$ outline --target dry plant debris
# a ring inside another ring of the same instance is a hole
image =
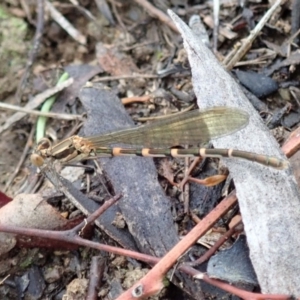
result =
[[[299,208],[297,204],[299,177],[298,132],[300,112],[298,66],[300,62],[298,0],[291,2],[278,0],[268,4],[248,2],[242,7],[236,2],[206,3],[171,1],[72,1],[68,2],[41,0],[35,2],[3,0],[0,6],[0,61],[1,65],[0,80],[0,203],[1,275],[0,298],[15,298],[21,294],[26,298],[43,299],[51,297],[77,299],[134,299],[155,295],[161,299],[186,299],[229,298],[233,295],[246,299],[284,299],[300,295],[300,285],[296,268],[288,263],[292,260],[297,261],[298,242],[293,230],[300,224],[295,216]],[[241,106],[250,116],[250,125],[243,131],[214,142],[215,146],[243,149],[281,156],[279,148],[259,116],[258,112],[271,130],[280,127],[284,137],[282,151],[288,156],[295,171],[295,179],[289,171],[274,171],[255,164],[225,160],[230,172],[223,172],[217,159],[207,159],[192,166],[177,157],[174,161],[145,158],[105,158],[79,163],[80,171],[61,171],[62,165],[50,164],[39,173],[28,158],[34,150],[37,117],[46,117],[46,136],[54,143],[76,134],[88,136],[131,127],[162,118],[169,114],[180,114],[196,107],[195,99],[200,108],[217,105]],[[230,265],[230,274],[220,273],[216,265],[228,270],[225,257],[233,258],[237,250],[247,262],[236,280],[234,264]],[[224,65],[246,90],[247,98],[235,87],[237,83],[223,75],[224,70],[212,73]],[[58,97],[50,111],[39,111],[43,102],[54,94]],[[196,241],[202,241],[221,228],[222,233],[215,243],[202,245]],[[281,262],[286,262],[286,276],[274,274]],[[254,276],[243,234],[246,234],[257,281]],[[239,223],[230,229],[231,221],[240,214],[246,228]],[[58,80],[65,71],[71,79],[57,85]],[[222,290],[206,289],[202,281]],[[234,91],[223,102],[228,86]],[[262,238],[267,227],[271,241]],[[252,243],[256,242],[264,252],[264,257]],[[261,271],[265,261],[270,266],[269,270]],[[271,178],[277,178],[278,184],[269,185]],[[209,260],[209,276],[203,272]],[[223,243],[232,245],[221,253]],[[273,218],[277,208],[281,210],[278,218]],[[247,131],[247,138],[244,142],[240,136]],[[189,25],[189,30],[176,15]],[[207,64],[207,72],[200,71]],[[258,111],[248,104],[248,99]],[[219,256],[211,258],[216,251]]]

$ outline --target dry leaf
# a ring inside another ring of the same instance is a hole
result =
[[[50,230],[64,227],[69,222],[65,219],[50,205],[38,194],[20,194],[14,198],[11,202],[4,206],[0,210],[0,223],[6,225],[12,225],[27,228],[46,229]],[[15,246],[16,242],[14,234],[0,233],[0,238],[2,246],[0,250],[0,254],[7,252]]]

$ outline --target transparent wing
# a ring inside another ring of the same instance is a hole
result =
[[[118,144],[146,147],[156,147],[160,148],[181,145],[196,145],[207,142],[212,139],[233,133],[241,129],[247,125],[249,121],[249,117],[247,113],[237,108],[216,107],[203,111],[196,110],[179,115],[167,117],[164,119],[151,123],[147,125],[114,132],[99,136],[86,138],[96,147],[106,147]]]

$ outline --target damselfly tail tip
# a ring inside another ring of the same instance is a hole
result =
[[[268,157],[268,159],[265,164],[265,165],[273,168],[278,170],[282,170],[286,169],[290,167],[290,164],[288,160],[280,159],[272,157]]]
[[[290,167],[290,164],[288,160],[280,160],[280,163],[277,169],[282,170],[286,169]]]

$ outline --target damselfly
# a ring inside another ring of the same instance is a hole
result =
[[[196,145],[207,142],[214,138],[221,137],[235,132],[240,130],[248,124],[249,118],[247,113],[237,108],[216,107],[203,111],[196,110],[179,115],[167,117],[159,121],[143,126],[113,132],[98,136],[85,137],[73,136],[64,140],[56,145],[52,146],[48,140],[40,142],[31,158],[32,162],[39,167],[44,163],[44,158],[52,158],[60,161],[64,163],[103,156],[140,156],[163,157],[169,156],[174,157],[198,156],[205,157],[233,157],[253,161],[268,166],[279,169],[283,169],[288,167],[288,161],[273,157],[249,152],[230,149],[217,149],[197,148],[181,149],[173,147],[184,145]],[[116,147],[117,144],[129,145],[129,148]]]

